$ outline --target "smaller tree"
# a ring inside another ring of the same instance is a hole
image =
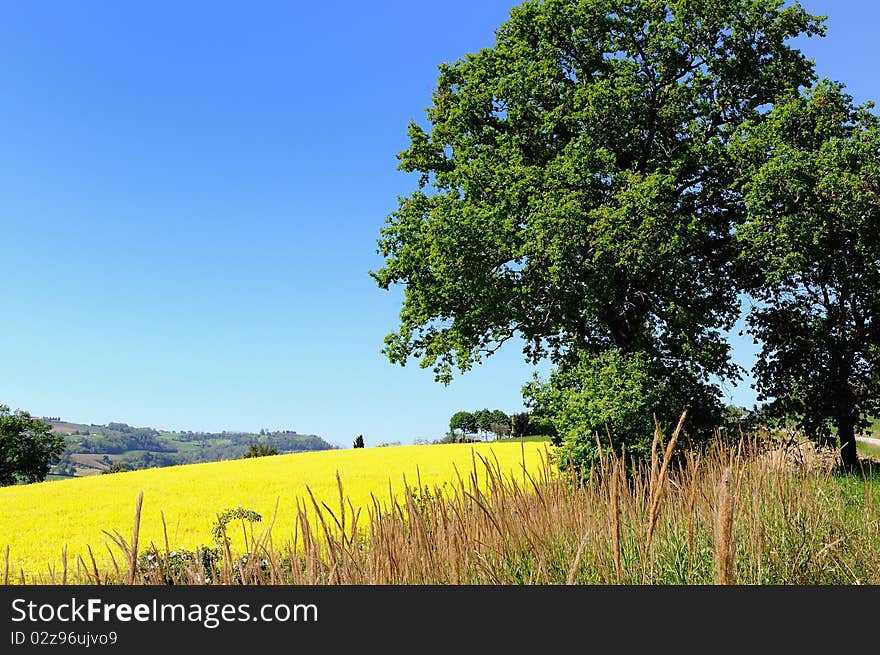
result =
[[[844,467],[857,467],[856,439],[880,409],[880,176],[880,121],[867,106],[855,106],[839,84],[822,81],[809,92],[777,105],[762,123],[744,125],[737,154],[748,215],[737,234],[746,263],[758,278],[754,294],[760,301],[748,317],[749,332],[762,344],[754,372],[760,400],[768,400],[767,413],[793,419],[817,442],[838,441]]]
[[[451,432],[460,431],[462,437],[468,434],[472,434],[477,432],[478,428],[476,419],[473,413],[465,411],[459,411],[451,416],[449,426]]]
[[[514,413],[510,418],[511,430],[511,436],[515,438],[520,438],[528,435],[529,431],[530,416],[529,412]]]
[[[353,448],[364,448],[364,440],[362,435],[358,435],[355,439],[353,444]]]
[[[493,413],[488,408],[484,408],[475,412],[473,414],[477,429],[483,436],[491,430],[491,425],[493,421]]]
[[[243,456],[243,458],[250,458],[268,456],[278,455],[279,453],[278,449],[273,446],[271,446],[264,444],[251,444]]]
[[[489,430],[494,434],[496,438],[500,438],[508,436],[511,430],[511,423],[510,418],[506,413],[497,409],[491,412],[491,419],[489,425]]]
[[[626,355],[610,349],[598,357],[584,355],[574,364],[555,371],[545,383],[537,379],[523,389],[525,399],[535,410],[550,418],[558,434],[556,456],[561,467],[578,469],[592,465],[600,454],[599,443],[606,445],[619,454],[625,446],[626,453],[641,456],[649,454],[651,442],[654,434],[652,412],[664,395],[663,387],[657,385],[650,363],[644,355],[637,353]]]
[[[0,405],[0,486],[11,485],[20,482],[38,482],[44,480],[52,464],[57,463],[65,448],[64,436],[52,433],[52,426],[20,410],[11,413],[8,406]]]

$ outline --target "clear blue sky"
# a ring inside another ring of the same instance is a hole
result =
[[[406,124],[424,118],[439,64],[493,43],[493,30],[506,19],[513,2],[497,0],[422,2],[185,2],[114,2],[6,2],[0,27],[0,317],[0,402],[33,413],[89,423],[123,422],[169,429],[237,430],[288,429],[318,434],[346,448],[362,433],[367,445],[443,436],[453,411],[485,407],[521,411],[521,385],[532,375],[514,346],[445,387],[434,382],[430,370],[389,364],[380,353],[383,336],[395,327],[401,294],[379,290],[367,273],[381,265],[375,241],[386,216],[415,181],[397,169],[395,154],[406,146]],[[806,8],[829,17],[827,38],[803,43],[821,74],[844,82],[859,102],[877,97],[879,7],[875,2],[807,0]],[[745,386],[730,391],[730,401],[751,406],[755,394]],[[735,343],[738,361],[750,366],[753,348],[739,338]]]

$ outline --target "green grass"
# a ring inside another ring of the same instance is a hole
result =
[[[530,435],[525,437],[510,438],[506,438],[498,439],[499,442],[517,442],[521,441],[526,442],[549,442],[552,437],[545,435]]]
[[[859,441],[857,444],[857,451],[859,455],[864,456],[868,456],[880,459],[880,447],[874,445]]]

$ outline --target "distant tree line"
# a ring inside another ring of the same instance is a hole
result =
[[[450,434],[459,436],[459,440],[465,440],[471,435],[476,435],[479,439],[484,439],[490,435],[499,438],[509,436],[511,431],[510,416],[501,410],[482,409],[475,411],[459,411],[453,414],[449,423]]]
[[[71,452],[80,453],[98,453],[121,454],[129,451],[138,450],[157,452],[174,452],[174,450],[161,442],[157,436],[147,435],[114,435],[92,434],[70,446]]]
[[[234,459],[249,456],[331,449],[336,447],[316,435],[300,434],[291,430],[268,431],[264,429],[259,434],[243,432],[165,432],[147,427],[134,427],[124,423],[112,422],[105,425],[78,426],[68,435],[52,435],[53,442],[61,444],[59,452],[51,456],[45,475],[68,477],[75,476],[78,468],[90,466],[73,459],[77,455],[101,455],[104,459],[96,465],[104,472],[111,472]],[[19,474],[15,481],[37,481]],[[47,423],[40,422],[50,434],[53,427]]]

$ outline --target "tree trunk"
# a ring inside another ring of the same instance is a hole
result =
[[[855,422],[851,416],[843,416],[837,418],[837,429],[841,455],[841,461],[844,468],[848,470],[852,470],[858,468],[858,460],[856,447],[855,428]]]

